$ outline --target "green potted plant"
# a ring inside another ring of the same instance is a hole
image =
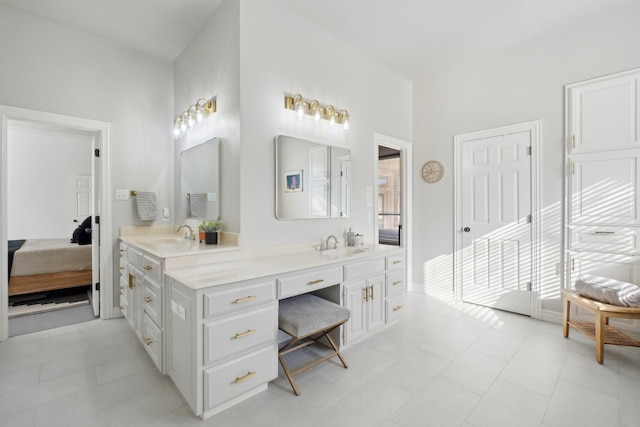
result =
[[[222,225],[221,221],[213,220],[208,221],[204,220],[199,226],[199,230],[205,234],[205,244],[218,244],[218,233]]]

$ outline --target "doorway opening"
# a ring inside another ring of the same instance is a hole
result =
[[[402,201],[402,187],[401,154],[400,150],[385,146],[378,146],[378,189],[377,194],[378,216],[378,243],[388,245],[401,246],[402,217],[401,213]]]
[[[11,274],[6,267],[0,274],[0,342],[13,336],[90,320],[96,317],[109,318],[113,316],[113,293],[111,283],[112,272],[110,220],[100,221],[100,216],[110,218],[109,181],[110,126],[106,123],[5,106],[0,106],[1,163],[2,167],[0,242],[0,257],[6,266],[11,258]],[[75,233],[82,227],[83,235]]]

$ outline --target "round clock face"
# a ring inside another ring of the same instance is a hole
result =
[[[425,181],[429,183],[434,183],[438,181],[443,177],[444,173],[444,166],[438,161],[429,161],[425,163],[422,169],[422,176]]]

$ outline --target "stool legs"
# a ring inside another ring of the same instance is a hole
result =
[[[336,325],[332,325],[329,330],[321,331],[317,331],[309,335],[301,337],[293,337],[278,351],[278,359],[289,382],[295,394],[299,396],[300,392],[293,378],[295,376],[337,355],[345,368],[348,368],[348,364],[340,352],[337,346],[328,334],[345,322],[342,322]],[[283,356],[299,349],[311,345],[323,337],[325,337],[333,350],[332,352],[292,372],[289,369],[284,360]],[[317,338],[313,339],[312,336],[320,334]],[[310,338],[306,341],[301,341],[308,338]]]

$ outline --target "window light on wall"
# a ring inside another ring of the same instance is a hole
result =
[[[174,139],[176,139],[184,136],[188,130],[199,124],[208,116],[216,112],[216,102],[215,98],[209,99],[211,100],[200,99],[193,105],[192,105],[175,118],[173,124],[173,133]]]
[[[343,129],[348,130],[349,128],[349,114],[347,110],[336,111],[335,107],[331,105],[322,106],[318,100],[305,101],[301,94],[297,94],[292,97],[290,96],[285,96],[285,108],[296,112],[298,116],[302,118],[306,115],[309,115],[313,117],[314,122],[319,122],[322,120],[327,120],[332,127],[338,124],[342,125]]]

